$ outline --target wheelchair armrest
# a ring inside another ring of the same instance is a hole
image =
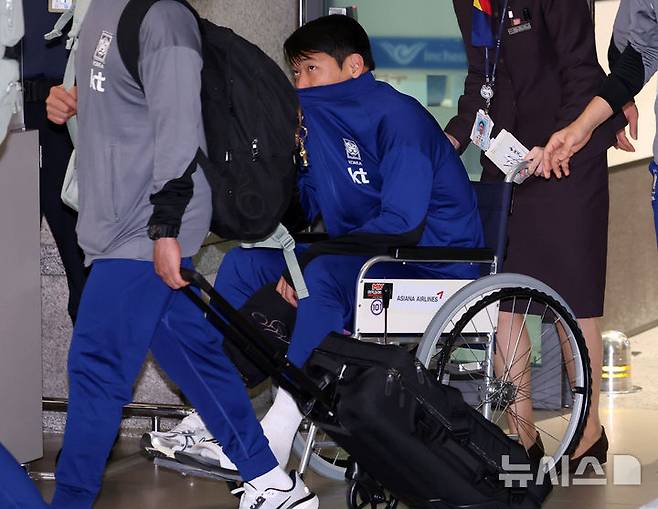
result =
[[[390,255],[397,260],[423,261],[440,262],[461,262],[490,263],[495,260],[495,253],[492,249],[482,248],[455,248],[433,247],[409,247],[407,248],[396,248],[391,250]]]
[[[295,241],[300,244],[309,244],[317,242],[324,241],[329,239],[328,233],[318,232],[301,232],[299,233],[293,233],[292,235]]]

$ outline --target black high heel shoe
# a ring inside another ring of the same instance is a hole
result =
[[[537,437],[535,442],[528,450],[527,448],[527,453],[532,465],[539,465],[542,459],[545,455],[545,449],[539,432],[537,432]]]
[[[607,455],[609,446],[609,442],[606,435],[604,427],[600,429],[602,430],[600,438],[587,450],[580,456],[569,460],[569,470],[571,474],[575,473],[582,459],[588,457],[592,457],[596,459],[600,465],[607,463]]]

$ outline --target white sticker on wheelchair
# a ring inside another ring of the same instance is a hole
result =
[[[388,316],[387,333],[392,334],[423,334],[430,322],[437,312],[454,293],[471,282],[471,280],[430,280],[388,279],[384,280],[366,279],[360,284],[357,302],[355,329],[357,334],[381,335],[384,331],[384,316]],[[392,285],[392,297],[389,304],[388,312],[384,313],[383,297],[382,290],[385,285]],[[492,326],[489,320],[482,320],[481,323],[473,323],[468,327],[479,332],[491,332]],[[458,320],[461,316],[456,316],[454,320]]]

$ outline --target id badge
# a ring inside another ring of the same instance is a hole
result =
[[[471,134],[471,141],[484,152],[488,149],[490,144],[492,131],[493,131],[494,123],[490,116],[481,109],[477,113]]]
[[[48,0],[48,11],[55,13],[62,13],[68,10],[72,7],[73,0]]]

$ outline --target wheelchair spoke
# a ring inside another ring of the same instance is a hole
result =
[[[507,341],[505,358],[509,358],[509,350],[511,342],[512,336],[512,331],[513,327],[511,326],[510,325],[509,336]],[[515,312],[516,300],[516,296],[514,296],[512,306],[511,318],[512,322],[515,315],[514,310]]]
[[[543,434],[559,443],[561,439],[543,428],[540,427],[539,429]],[[517,415],[516,418],[523,422],[526,426],[537,429],[537,428],[536,424],[530,422],[525,419],[519,415]]]
[[[523,319],[516,341],[512,358],[512,360],[516,359],[516,356],[519,344],[524,331],[528,334],[526,327],[528,312],[531,306],[532,300],[530,299],[526,308],[526,310],[523,316]],[[508,381],[511,370],[513,364],[512,363],[503,376],[503,382]],[[513,326],[510,326],[510,337],[512,332]],[[512,316],[512,325],[514,322],[514,313]],[[528,358],[531,354],[531,348],[530,351]],[[509,352],[509,343],[508,345],[508,354]]]
[[[494,325],[494,323],[489,312],[489,307],[486,307],[485,310],[492,331],[495,331],[496,329],[496,325]]]
[[[510,381],[506,377],[510,373],[512,368],[516,366],[519,362],[524,361],[524,364],[529,364],[530,358],[532,354],[532,349],[530,346],[525,352],[521,352],[521,354],[516,357],[505,372],[505,376],[502,381]],[[528,370],[524,370],[521,374],[525,373]],[[504,360],[506,364],[506,360],[504,359]],[[526,353],[527,355],[527,360],[526,357]]]
[[[533,443],[537,432],[553,444],[545,451],[556,459],[573,447],[582,432],[582,415],[588,403],[587,394],[564,400],[563,391],[567,390],[563,383],[567,381],[570,388],[588,386],[586,356],[582,355],[582,335],[575,320],[557,299],[531,287],[519,286],[465,297],[458,306],[446,316],[441,335],[437,335],[431,360],[436,363],[436,370],[446,375],[441,381],[456,387],[464,393],[465,399],[507,433],[527,446]],[[488,341],[494,341],[497,347],[492,356]]]

